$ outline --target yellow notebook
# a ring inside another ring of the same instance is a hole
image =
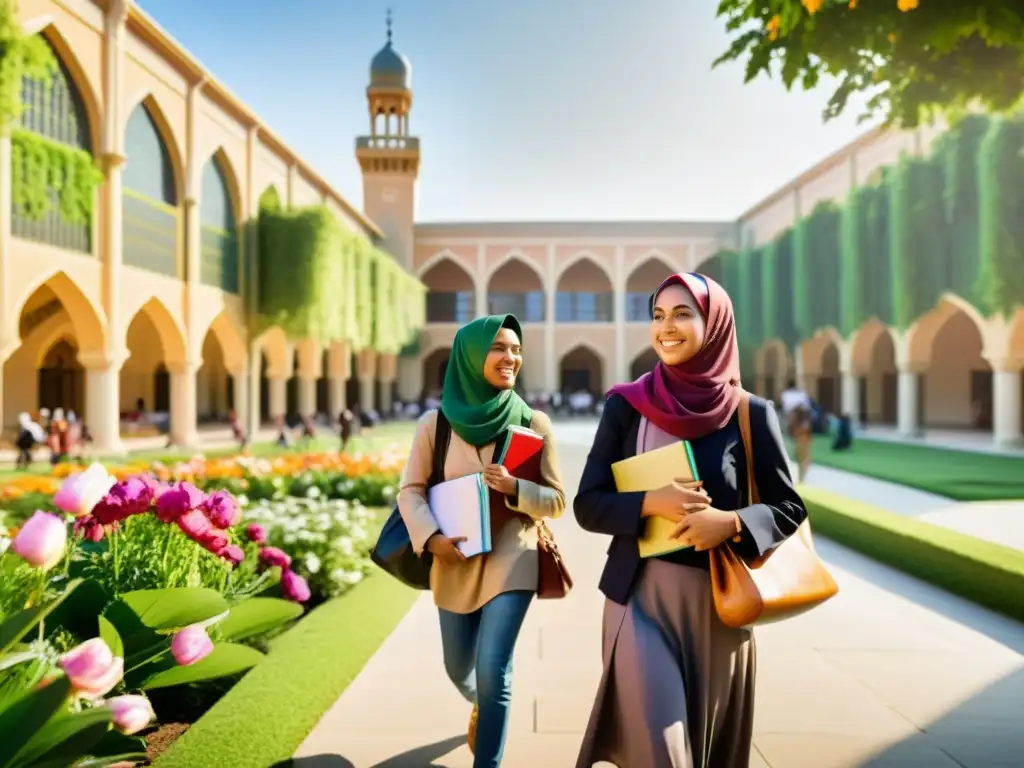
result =
[[[629,492],[655,490],[671,483],[677,479],[685,481],[699,479],[691,446],[688,441],[678,441],[664,447],[616,462],[611,466],[618,492]],[[664,518],[655,516],[647,519],[645,535],[639,541],[639,555],[644,558],[661,555],[690,547],[670,537],[676,526]]]

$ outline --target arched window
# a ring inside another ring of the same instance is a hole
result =
[[[125,133],[125,152],[127,160],[123,173],[123,263],[173,277],[183,277],[183,272],[178,245],[180,221],[172,162],[167,146],[159,131],[152,111],[155,107],[144,101],[134,109],[127,123]]]
[[[216,155],[207,162],[203,170],[200,215],[202,240],[200,278],[203,283],[217,287],[226,292],[239,294],[240,275],[239,270],[239,254],[236,219],[228,184],[224,162],[220,156]]]
[[[55,164],[54,153],[46,151],[45,146],[33,148],[15,139],[12,143],[12,170],[13,182],[11,231],[14,236],[86,253],[92,250],[91,221],[68,221],[62,212],[61,186],[53,182],[56,174],[46,181],[47,209],[40,215],[29,215],[26,209],[25,194],[18,191],[40,183],[38,175]],[[83,152],[92,157],[92,143],[84,100],[67,67],[55,49],[46,41],[57,64],[49,82],[23,77],[21,88],[22,111],[19,129],[43,138],[59,146]]]

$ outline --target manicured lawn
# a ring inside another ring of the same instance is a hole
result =
[[[962,501],[1024,499],[1024,458],[1020,458],[876,440],[855,439],[851,449],[844,452],[832,452],[830,437],[815,437],[813,452],[814,463],[912,487]]]
[[[220,700],[154,764],[160,768],[263,768],[290,759],[314,726],[356,676],[410,608],[418,593],[379,571],[347,593],[316,608],[297,625],[272,643],[271,653]],[[382,524],[389,510],[380,514],[377,524]]]

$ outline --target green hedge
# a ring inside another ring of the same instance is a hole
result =
[[[1002,546],[814,488],[801,488],[801,494],[816,532],[879,561],[1017,620],[1024,621],[1024,552]]]

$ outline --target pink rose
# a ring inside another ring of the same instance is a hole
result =
[[[243,550],[236,545],[229,545],[216,554],[236,567],[241,562],[245,559],[245,554]]]
[[[227,529],[237,524],[241,519],[241,511],[234,497],[226,491],[221,490],[213,493],[202,502],[200,507],[212,523],[220,529]]]
[[[223,550],[230,543],[227,534],[214,526],[204,514],[199,509],[193,509],[177,518],[176,523],[181,530],[201,546],[212,553],[217,554]]]
[[[196,663],[210,654],[213,650],[214,646],[205,628],[199,625],[191,625],[177,632],[171,640],[171,653],[176,662],[183,667]]]
[[[246,536],[250,542],[262,545],[266,543],[267,539],[267,534],[265,529],[262,525],[255,523],[251,523],[246,528]]]
[[[197,508],[205,498],[205,494],[189,482],[181,482],[158,495],[156,505],[156,515],[163,522],[168,523],[176,521],[185,514]]]

